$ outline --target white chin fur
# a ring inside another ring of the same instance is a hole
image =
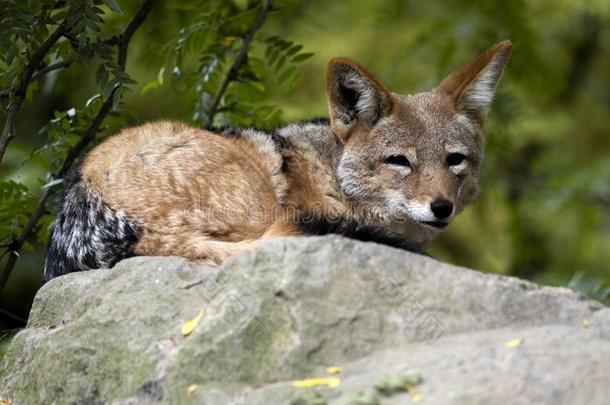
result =
[[[403,203],[404,206],[409,217],[413,220],[419,222],[434,222],[439,220],[434,216],[429,204],[427,204],[416,202],[410,202],[408,201]]]
[[[423,228],[434,232],[435,233],[440,233],[447,227],[437,227],[424,223],[427,222],[439,222],[448,224],[451,218],[441,221],[436,218],[431,209],[429,204],[405,201],[404,198],[394,198],[389,205],[395,209],[395,212],[399,212],[406,214],[406,217]]]

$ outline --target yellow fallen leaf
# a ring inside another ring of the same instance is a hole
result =
[[[5,398],[0,397],[0,405],[12,405],[12,401],[9,397]]]
[[[187,387],[187,393],[188,395],[192,395],[197,389],[197,384],[192,384]]]
[[[292,385],[297,388],[304,388],[322,386],[326,386],[332,388],[334,388],[340,385],[340,379],[333,377],[326,378],[315,378],[300,380],[293,381]]]
[[[181,329],[181,332],[183,336],[187,336],[191,334],[196,327],[200,321],[203,315],[203,310],[204,309],[200,310],[196,317],[190,320],[184,322]]]
[[[339,374],[342,372],[342,368],[338,366],[332,366],[326,368],[326,372],[329,374]]]
[[[422,395],[415,391],[415,390],[411,384],[407,384],[406,388],[409,395],[410,395],[411,399],[414,403],[417,403],[421,401],[422,399]]]
[[[585,319],[582,322],[584,328],[588,328],[589,326],[589,320]]]
[[[519,346],[523,343],[523,339],[521,338],[516,338],[506,342],[505,345],[507,348],[511,349],[515,348]]]

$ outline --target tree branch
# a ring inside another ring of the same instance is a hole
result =
[[[22,326],[25,326],[27,324],[27,320],[24,319],[6,310],[0,308],[0,313],[3,314],[8,317],[19,322]],[[0,340],[6,336],[6,334],[5,334],[1,336],[0,335]]]
[[[266,0],[249,31],[248,31],[243,39],[242,46],[235,60],[223,82],[214,100],[208,116],[209,121],[207,127],[208,129],[212,127],[215,116],[218,112],[221,101],[228,88],[229,84],[237,79],[239,70],[246,60],[246,58],[249,46],[258,30],[262,27],[267,15],[273,8],[272,0]]]
[[[0,139],[0,162],[1,162],[10,141],[15,138],[16,134],[15,129],[15,121],[18,113],[22,105],[27,93],[27,89],[32,80],[32,77],[48,52],[64,33],[64,26],[60,25],[55,30],[32,56],[24,68],[21,78],[14,87],[10,89],[9,94],[10,98],[6,119]]]
[[[593,15],[589,12],[585,12],[580,16],[581,22],[581,38],[572,52],[571,59],[572,63],[565,80],[565,86],[559,96],[559,101],[563,104],[567,104],[571,102],[577,94],[582,84],[586,79],[594,63],[599,50],[603,26],[598,16]]]
[[[21,232],[19,236],[15,238],[10,248],[11,253],[0,275],[0,294],[13,269],[23,245],[35,228],[41,218],[45,215],[47,202],[51,198],[55,191],[51,186],[43,190],[36,207]],[[76,160],[94,138],[103,121],[110,111],[112,107],[112,103],[113,95],[111,94],[103,104],[83,135],[80,139],[68,152],[58,172],[54,175],[52,180],[62,179],[68,172]],[[156,0],[144,0],[126,27],[119,36],[117,61],[122,71],[125,71],[128,46],[132,37],[135,32],[145,20]]]
[[[14,88],[4,90],[0,92],[0,98],[14,96],[9,104],[5,123],[3,131],[0,137],[0,162],[1,162],[10,141],[16,137],[15,126],[15,121],[25,98],[29,84],[50,71],[70,66],[74,61],[69,59],[48,66],[38,71],[38,67],[41,63],[46,55],[52,47],[66,32],[64,25],[62,24],[54,31],[34,54],[26,65],[23,72],[21,79]],[[134,33],[146,18],[155,1],[151,1],[145,0],[138,9],[135,14],[121,34],[108,39],[107,43],[119,46],[119,56],[118,61],[120,65],[126,61],[126,51],[120,51],[124,48],[122,45],[128,42]]]
[[[52,71],[68,67],[75,61],[72,59],[66,59],[46,66],[38,71],[32,75],[30,82],[33,82],[39,79],[39,78]]]

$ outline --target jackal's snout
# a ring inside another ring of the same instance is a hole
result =
[[[430,207],[435,217],[440,220],[444,220],[448,218],[452,215],[454,207],[452,202],[446,199],[441,197],[434,200],[431,202]]]

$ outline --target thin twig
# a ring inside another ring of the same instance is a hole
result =
[[[52,71],[68,67],[75,61],[72,59],[66,59],[46,66],[43,68],[39,70],[34,74],[32,76],[30,81],[32,82],[38,80],[39,78]]]
[[[32,80],[32,77],[48,52],[56,42],[60,39],[64,32],[64,26],[60,25],[55,30],[32,56],[24,68],[22,75],[16,86],[9,91],[9,96],[12,96],[9,103],[6,119],[0,139],[0,162],[1,162],[10,141],[15,138],[16,134],[15,129],[15,121],[20,110],[27,93],[27,89]]]
[[[252,42],[256,33],[262,26],[268,13],[273,9],[272,0],[266,0],[249,31],[246,34],[243,40],[242,46],[235,60],[215,97],[208,116],[208,129],[212,127],[215,116],[218,112],[221,101],[228,88],[229,84],[237,79],[239,70],[245,61],[250,43]]]
[[[11,253],[0,275],[0,293],[5,285],[13,269],[23,245],[40,220],[46,214],[46,205],[48,201],[55,192],[54,188],[48,187],[43,190],[36,207],[19,235],[11,245]],[[103,121],[110,111],[112,107],[112,103],[113,95],[111,94],[103,104],[83,135],[79,140],[68,152],[59,171],[53,176],[53,180],[60,179],[66,175],[76,160],[94,138]],[[124,30],[119,36],[117,63],[123,71],[125,71],[128,46],[131,39],[134,33],[145,20],[148,14],[156,0],[144,0]],[[118,91],[116,87],[113,91]]]
[[[128,23],[126,27],[120,35],[119,40],[119,46],[127,49],[128,43],[135,32],[137,30],[147,17],[154,4],[156,0],[144,0],[132,18]]]
[[[20,317],[8,311],[1,308],[0,309],[0,313],[1,313],[10,318],[14,320],[19,321],[24,327],[27,323],[27,320]],[[8,334],[5,334],[0,337],[0,341],[1,340]]]

